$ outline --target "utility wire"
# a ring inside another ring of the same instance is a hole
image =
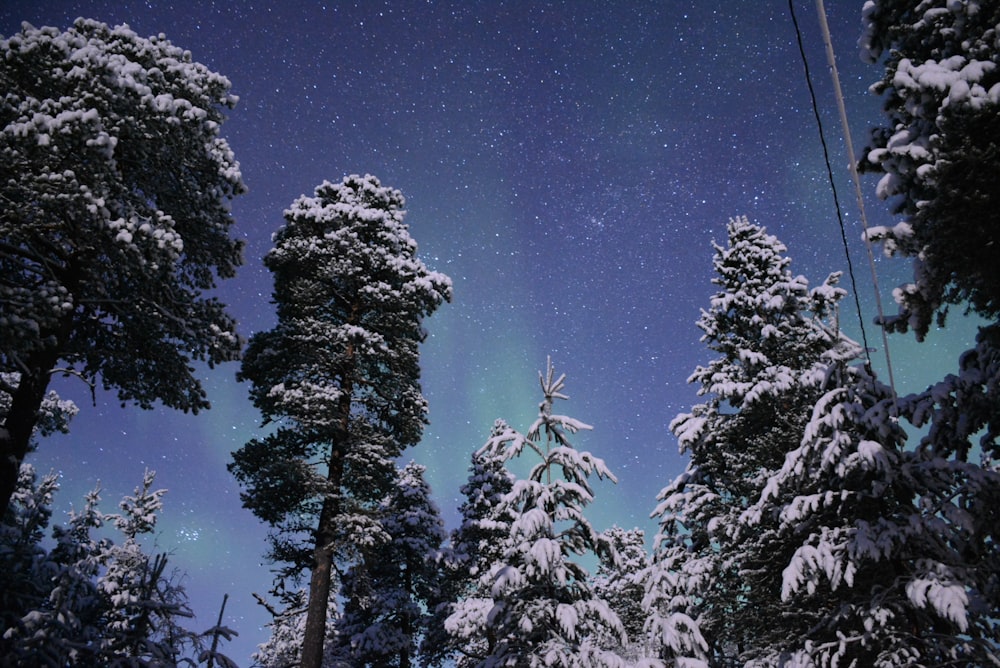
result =
[[[832,168],[827,144],[806,54],[799,25],[795,13],[793,0],[788,0],[788,8],[795,29],[798,47],[802,61],[815,119],[820,137],[828,178],[832,192],[843,245],[848,267],[867,365],[871,368],[870,348],[868,342],[846,230]],[[884,316],[873,255],[867,233],[868,227],[855,156],[847,119],[843,96],[836,67],[829,31],[822,0],[816,0],[822,30],[846,143],[850,168],[853,179],[864,232],[864,238],[870,265],[877,309],[881,320]],[[894,398],[896,394],[887,336],[884,328],[881,329],[890,386]]]
[[[803,43],[801,32],[795,13],[793,0],[788,0],[789,10],[796,34],[797,42],[805,73],[806,81],[812,104],[813,113],[817,125],[823,152],[827,174],[833,197],[843,245],[848,267],[857,314],[867,361],[870,366],[869,347],[850,252],[841,207],[830,160],[829,152],[815,94],[810,70]]]
[[[817,11],[824,40],[826,53],[831,72],[838,109],[849,160],[849,166],[853,182],[863,230],[863,237],[868,258],[879,322],[885,322],[885,318],[872,246],[868,233],[867,217],[858,169],[858,163],[855,156],[842,88],[833,49],[832,41],[823,0],[816,0]],[[897,396],[886,328],[880,326],[889,383],[895,405]]]

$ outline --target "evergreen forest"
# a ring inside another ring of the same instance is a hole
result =
[[[451,278],[426,266],[406,223],[404,194],[368,173],[324,181],[289,204],[263,263],[273,280],[274,326],[245,338],[213,290],[244,262],[229,204],[247,189],[222,127],[236,100],[228,80],[167,40],[80,18],[69,29],[29,27],[0,41],[0,653],[0,666],[236,666],[225,647],[239,631],[219,623],[195,629],[184,581],[154,537],[164,494],[151,469],[111,513],[95,488],[63,522],[52,513],[59,478],[35,472],[31,457],[50,434],[70,432],[79,407],[50,388],[54,375],[72,376],[139,409],[160,405],[192,413],[210,409],[195,367],[234,362],[262,426],[227,462],[249,516],[270,531],[260,554],[274,568],[273,588],[257,600],[270,613],[269,636],[251,660],[260,667],[862,668],[1000,666],[1000,15],[1000,3],[965,0],[866,0],[860,45],[880,79],[872,88],[884,110],[854,168],[877,177],[876,194],[896,224],[867,228],[864,241],[913,271],[874,326],[881,336],[923,339],[958,315],[979,321],[975,345],[953,361],[953,370],[918,392],[902,394],[874,369],[871,346],[846,335],[839,322],[853,307],[854,276],[835,269],[815,285],[793,270],[789,249],[764,224],[736,215],[706,254],[714,290],[697,323],[705,353],[689,370],[700,401],[672,419],[669,433],[687,464],[648,504],[655,533],[613,525],[600,531],[588,518],[598,481],[619,481],[602,456],[576,445],[591,424],[569,414],[574,360],[548,359],[538,366],[537,415],[530,424],[486,423],[482,445],[470,452],[455,528],[446,527],[422,465],[410,460],[429,419],[419,363],[427,318],[456,298]]]

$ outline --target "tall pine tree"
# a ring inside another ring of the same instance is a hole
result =
[[[161,37],[141,38],[126,26],[115,27],[80,18],[66,31],[24,25],[20,32],[0,41],[0,231],[0,395],[8,395],[0,415],[0,513],[11,496],[56,365],[96,385],[116,389],[120,399],[147,408],[156,403],[193,412],[209,406],[192,361],[213,363],[237,359],[241,344],[233,321],[217,298],[206,296],[220,278],[230,278],[241,263],[242,243],[229,235],[233,222],[229,200],[245,190],[237,160],[220,133],[226,111],[236,104],[229,80],[192,60],[191,54]]]
[[[273,527],[271,558],[287,563],[289,575],[308,569],[311,579],[301,665],[316,668],[321,664],[334,560],[346,567],[360,559],[359,550],[389,540],[378,519],[379,504],[392,492],[396,476],[395,457],[420,439],[428,408],[419,388],[418,346],[426,336],[421,321],[452,296],[449,277],[429,270],[416,256],[417,246],[403,223],[404,199],[400,191],[383,186],[375,176],[351,176],[318,186],[313,197],[299,197],[285,213],[286,224],[274,235],[275,244],[264,263],[273,272],[278,321],[273,329],[252,336],[238,377],[251,382],[251,399],[274,431],[236,451],[230,469],[244,486],[243,504]]]

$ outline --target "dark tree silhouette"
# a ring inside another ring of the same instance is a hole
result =
[[[238,164],[219,130],[226,110],[235,104],[228,79],[191,60],[191,55],[162,38],[141,38],[128,29],[80,19],[68,30],[26,27],[0,43],[0,247],[0,390],[9,397],[0,427],[0,507],[6,509],[55,368],[116,391],[120,399],[147,408],[156,402],[193,412],[209,406],[192,361],[218,362],[237,359],[241,346],[233,321],[216,299],[202,296],[221,277],[232,277],[241,260],[242,243],[231,238],[229,200],[244,191]]]

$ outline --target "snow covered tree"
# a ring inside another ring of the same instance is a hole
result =
[[[191,616],[184,589],[166,572],[167,556],[146,554],[140,538],[151,533],[162,505],[163,490],[152,491],[153,473],[148,471],[136,494],[121,501],[121,515],[104,515],[98,508],[99,490],[89,493],[81,511],[72,513],[68,525],[52,527],[53,548],[48,552],[41,542],[51,516],[52,497],[57,487],[56,476],[51,474],[38,481],[30,464],[22,467],[18,487],[0,532],[0,623],[0,666],[64,665],[69,666],[120,665],[168,665],[204,663],[210,655],[217,666],[234,665],[209,642],[213,634],[229,638],[235,633],[222,626],[200,635],[182,627],[178,620]],[[122,544],[93,535],[109,522],[125,537]]]
[[[33,452],[37,446],[36,436],[44,437],[57,433],[68,434],[70,421],[78,414],[79,409],[73,401],[63,399],[54,391],[50,390],[43,398],[39,406],[37,417],[33,430],[32,436],[29,440],[27,452]],[[4,418],[9,412],[12,398],[10,392],[20,384],[20,373],[0,373],[0,419]]]
[[[605,639],[609,647],[631,663],[647,657],[648,651],[644,637],[644,627],[647,616],[642,606],[644,595],[643,575],[650,566],[650,558],[645,546],[645,534],[640,528],[626,530],[615,525],[602,533],[614,549],[602,556],[593,584],[595,595],[607,602],[621,621],[628,641],[623,647],[618,636]]]
[[[1000,232],[1000,107],[1000,49],[997,45],[1000,4],[970,0],[868,0],[864,6],[863,53],[872,63],[885,54],[885,75],[871,90],[885,97],[886,124],[874,130],[863,168],[884,174],[876,190],[880,198],[891,200],[894,212],[903,216],[896,226],[872,228],[871,237],[883,241],[886,252],[914,259],[914,281],[895,290],[901,313],[887,320],[890,328],[904,332],[910,327],[923,339],[936,316],[942,322],[949,304],[966,304],[988,320],[1000,319],[1000,272],[996,271]]]
[[[100,557],[103,568],[97,582],[97,589],[113,603],[101,618],[106,632],[102,651],[113,656],[149,657],[154,661],[177,663],[179,653],[173,643],[187,635],[176,622],[177,617],[191,617],[184,591],[171,582],[166,572],[167,554],[148,555],[143,548],[140,538],[153,532],[166,490],[152,490],[155,473],[147,470],[141,487],[136,488],[134,496],[125,496],[120,503],[121,514],[105,516],[103,520],[112,522],[125,539],[121,544],[109,544]]]
[[[995,546],[996,504],[1000,499],[1000,474],[942,459],[905,446],[905,436],[894,416],[893,392],[873,378],[863,365],[830,368],[826,391],[817,404],[800,447],[790,453],[781,469],[772,475],[758,503],[748,511],[747,517],[775,516],[797,546],[782,575],[782,599],[802,609],[801,600],[824,600],[827,604],[809,608],[810,625],[804,633],[790,634],[781,648],[795,665],[935,666],[995,664],[1000,658],[1000,632],[996,629],[998,564]],[[968,505],[969,494],[991,503],[986,509]]]
[[[526,479],[516,481],[501,503],[516,515],[500,559],[483,577],[490,588],[491,601],[468,599],[457,603],[445,626],[462,640],[482,631],[493,638],[489,654],[476,664],[485,668],[504,666],[552,666],[588,668],[625,665],[617,655],[601,647],[597,639],[611,636],[625,640],[621,622],[606,602],[595,596],[586,569],[572,557],[588,554],[598,556],[611,552],[611,542],[594,530],[583,514],[594,497],[588,480],[591,475],[616,481],[602,460],[587,452],[575,450],[567,436],[591,427],[575,419],[552,412],[555,399],[563,399],[564,375],[557,376],[550,361],[545,374],[538,374],[544,396],[539,415],[525,436],[509,428],[491,438],[482,450],[511,460],[527,449],[539,457]]]
[[[392,492],[396,477],[395,457],[420,439],[428,408],[419,388],[418,346],[426,336],[420,322],[452,295],[449,277],[429,270],[416,256],[417,246],[403,223],[404,196],[372,176],[351,175],[339,183],[323,182],[312,197],[302,196],[285,212],[285,225],[274,235],[275,247],[265,256],[265,264],[273,273],[278,322],[274,328],[251,337],[238,378],[251,382],[251,399],[274,431],[235,452],[229,468],[244,487],[243,504],[273,528],[271,558],[287,564],[287,575],[307,570],[312,574],[301,665],[314,668],[320,665],[334,562],[339,561],[341,573],[358,560],[362,550],[390,540],[378,519],[379,504]]]
[[[648,630],[662,657],[718,665],[743,665],[761,649],[783,642],[790,624],[807,623],[808,615],[789,615],[781,598],[781,562],[790,558],[794,547],[782,540],[776,522],[766,516],[749,531],[743,529],[742,513],[758,500],[770,474],[781,468],[787,453],[798,448],[829,365],[856,352],[859,347],[837,331],[836,307],[844,292],[836,286],[839,274],[832,274],[821,286],[810,290],[805,277],[791,275],[785,245],[764,229],[739,216],[727,224],[728,245],[715,245],[715,284],[720,288],[698,322],[703,342],[719,357],[696,369],[690,380],[708,400],[670,423],[681,449],[691,457],[685,471],[659,493],[656,511],[660,527],[654,546],[654,562],[647,575],[645,605],[649,613]]]
[[[262,668],[287,668],[298,665],[305,622],[307,602],[307,592],[300,589],[295,600],[279,611],[267,606],[272,615],[272,619],[268,626],[271,632],[269,639],[258,646],[258,650],[252,656],[254,663]]]
[[[429,601],[436,599],[438,586],[436,565],[444,532],[438,510],[430,497],[430,490],[424,479],[424,467],[411,462],[401,471],[394,493],[381,505],[380,520],[390,539],[364,551],[363,560],[351,566],[343,576],[341,588],[330,599],[334,607],[338,600],[345,602],[343,614],[328,615],[322,666],[416,666],[417,650],[429,617]],[[267,606],[273,617],[271,637],[253,657],[263,668],[282,668],[298,665],[304,635],[308,597],[304,590],[282,597],[286,606],[280,612]]]
[[[10,398],[0,428],[0,509],[7,507],[53,372],[70,373],[117,391],[120,400],[149,408],[155,401],[191,412],[208,407],[205,393],[194,372],[192,361],[218,362],[237,359],[240,348],[234,322],[217,300],[202,295],[216,285],[216,277],[230,278],[241,261],[242,243],[228,236],[232,221],[228,200],[244,191],[238,164],[219,130],[226,110],[237,102],[227,79],[202,65],[161,36],[143,39],[123,25],[116,28],[81,18],[68,31],[24,25],[21,32],[0,41],[0,200],[0,355],[1,391]]]
[[[471,668],[491,653],[495,638],[486,628],[486,613],[492,605],[491,590],[493,582],[484,582],[483,575],[501,560],[504,545],[516,516],[514,509],[501,502],[513,487],[514,477],[505,466],[505,454],[484,450],[473,453],[467,481],[460,490],[465,499],[460,508],[461,520],[459,526],[452,532],[449,545],[444,549],[439,563],[440,591],[421,650],[424,661],[438,666],[447,658],[452,658],[459,668]],[[467,618],[466,625],[467,633],[460,637],[448,633],[444,624],[460,602],[469,610],[480,610],[483,614],[477,618]],[[502,420],[496,420],[490,438],[506,433],[510,427]]]
[[[366,551],[362,562],[354,565],[344,577],[340,595],[344,600],[344,611],[337,623],[337,648],[333,651],[334,665],[369,666],[376,668],[407,668],[416,665],[417,651],[427,626],[430,604],[438,598],[437,563],[445,534],[439,511],[430,497],[430,489],[424,479],[425,467],[412,462],[402,469],[394,491],[383,503],[380,514],[382,525],[390,538],[389,542]]]
[[[950,305],[962,305],[985,320],[973,348],[960,357],[958,370],[919,393],[894,400],[894,413],[924,430],[918,442],[891,456],[898,470],[886,484],[903,488],[916,499],[914,507],[899,512],[911,525],[892,522],[876,527],[883,543],[882,559],[908,566],[895,576],[907,595],[898,606],[923,624],[932,618],[934,631],[915,633],[905,641],[922,661],[997,662],[996,618],[1000,617],[1000,592],[992,576],[1000,566],[997,535],[997,472],[1000,468],[1000,281],[996,270],[1000,201],[995,184],[1000,177],[1000,54],[997,44],[1000,10],[996,3],[881,0],[865,3],[863,47],[872,63],[884,56],[885,75],[871,90],[884,95],[887,124],[873,131],[873,143],[862,166],[883,174],[877,191],[903,219],[896,226],[874,228],[869,235],[884,245],[885,252],[914,259],[914,281],[895,290],[900,313],[885,320],[892,331],[912,330],[922,340],[935,320],[942,326]],[[915,565],[894,555],[919,554]]]
[[[840,295],[829,284],[808,293],[803,288],[776,299],[789,281],[775,241],[757,232],[755,244],[733,243],[734,232],[754,232],[740,221],[730,225],[731,245],[716,256],[725,289],[700,321],[712,348],[732,352],[694,375],[713,400],[674,420],[673,428],[692,459],[687,471],[660,495],[661,530],[647,595],[651,628],[674,654],[718,665],[874,666],[983,665],[999,660],[996,515],[1000,494],[1000,475],[993,464],[983,466],[967,461],[969,436],[983,424],[963,420],[954,403],[989,403],[984,378],[996,384],[997,357],[966,355],[962,375],[915,397],[898,399],[862,365],[861,350],[822,322]],[[929,434],[917,446],[909,446],[895,415],[908,415],[919,425],[924,411],[938,411]],[[772,270],[737,271],[717,258],[739,259],[772,257]],[[800,305],[780,317],[788,321],[781,327],[767,312],[796,294]],[[785,370],[776,373],[761,362],[783,359]],[[770,395],[770,414],[759,412],[759,401]],[[765,349],[769,339],[782,351]],[[718,324],[744,322],[739,329]]]
[[[39,481],[33,467],[27,464],[21,466],[18,483],[11,501],[0,525],[0,626],[4,630],[0,637],[0,656],[12,653],[6,637],[28,611],[40,606],[45,597],[44,575],[39,573],[39,565],[44,559],[46,553],[40,544],[48,528],[52,513],[53,496],[58,487],[57,477],[53,474],[44,477]]]

